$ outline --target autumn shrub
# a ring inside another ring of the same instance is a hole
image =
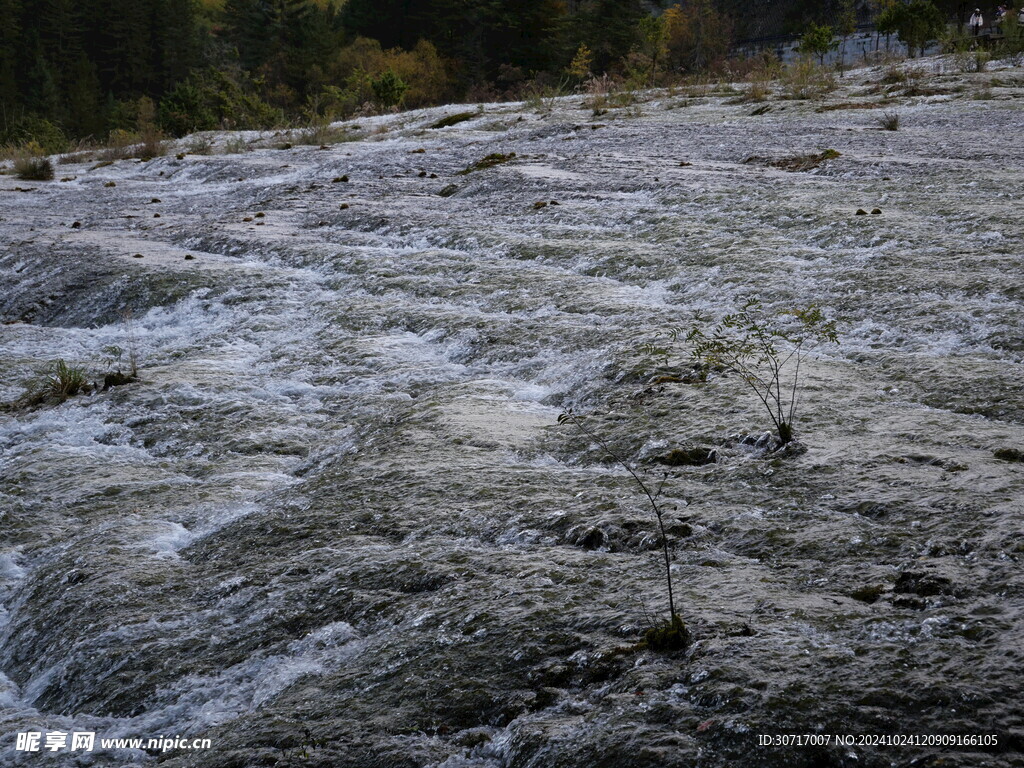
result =
[[[591,109],[594,116],[599,116],[607,112],[611,102],[611,96],[618,91],[618,83],[610,74],[605,73],[600,76],[592,76],[583,83],[582,88],[587,95],[583,103],[584,107]]]
[[[43,148],[36,141],[31,141],[16,151],[14,155],[14,170],[20,180],[45,181],[54,179],[54,172],[53,165],[49,157],[45,156]]]
[[[140,98],[138,102],[136,127],[139,139],[138,156],[144,159],[149,159],[163,155],[165,151],[164,134],[156,123],[157,111],[156,106],[152,99],[145,96]]]
[[[111,130],[103,147],[98,156],[101,161],[115,161],[132,157],[135,153],[135,149],[140,140],[138,134],[124,129],[116,128]]]
[[[781,78],[785,97],[791,99],[803,100],[823,98],[837,87],[834,75],[823,67],[817,64],[809,56],[803,56],[784,68]]]
[[[328,70],[327,79],[337,91],[336,96],[340,116],[348,117],[368,103],[375,103],[385,108],[400,104],[408,108],[417,108],[440,103],[452,95],[446,68],[436,49],[430,42],[421,40],[411,51],[396,49],[383,50],[379,42],[372,39],[360,37],[338,52]]]
[[[718,11],[711,0],[690,0],[684,4],[676,4],[666,10],[662,16],[664,21],[667,55],[667,62],[670,68],[687,71],[707,70],[727,58],[732,42],[732,27],[728,17]]]
[[[781,66],[774,56],[760,56],[754,63],[746,77],[749,85],[741,100],[748,102],[756,102],[765,101],[771,93],[772,83],[780,76]]]

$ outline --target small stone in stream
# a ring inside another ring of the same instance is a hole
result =
[[[872,215],[877,215],[882,214],[882,210],[879,208],[874,208],[871,212]]]
[[[157,213],[156,213],[152,216],[155,218],[161,218],[161,214]]]
[[[855,215],[859,216],[862,215],[867,215],[867,211],[863,209],[857,209]]]
[[[346,175],[344,175],[339,177],[335,177],[332,181],[332,183],[346,183],[349,181],[349,177]]]
[[[111,387],[120,386],[137,381],[137,377],[119,371],[105,374],[104,378],[103,391],[109,390]]]
[[[605,544],[606,538],[606,534],[599,528],[593,527],[586,534],[579,539],[579,545],[583,548],[589,550],[593,550],[598,548]]]
[[[438,193],[438,195],[444,197],[449,197],[455,194],[458,190],[458,186],[454,184],[450,184],[442,188]]]
[[[341,203],[339,207],[340,210],[345,210],[349,208],[349,204],[345,203]]]
[[[1010,462],[1024,463],[1024,451],[1012,448],[1000,448],[993,452],[994,456],[999,459]]]
[[[116,183],[113,181],[109,181],[104,184],[105,187],[109,188],[116,187]]]
[[[245,222],[252,222],[254,218],[250,217],[244,217],[242,221]]]
[[[67,182],[74,181],[76,177],[64,177],[60,179],[60,182]]]
[[[687,167],[692,166],[692,162],[682,161],[679,163],[679,167]]]
[[[265,225],[265,223],[264,221],[263,221],[256,222],[255,226],[261,226]]]
[[[417,148],[419,149],[412,150],[411,153],[416,154],[421,154],[426,152],[427,151],[423,148]]]
[[[905,571],[899,575],[893,588],[894,592],[901,594],[914,594],[922,597],[953,593],[952,581],[947,577],[923,572]]]
[[[854,590],[850,595],[853,599],[869,604],[875,603],[884,592],[885,588],[879,585],[872,585]]]
[[[547,206],[549,202],[543,201],[538,201],[533,204],[533,208],[537,210],[541,209]]]
[[[927,606],[927,602],[919,597],[914,597],[906,595],[900,595],[892,598],[891,602],[893,607],[914,610],[924,610]]]
[[[185,260],[193,260],[196,258],[191,254],[186,254],[184,257]]]
[[[152,198],[150,202],[152,204],[161,203],[161,200],[158,198]]]
[[[558,206],[561,204],[557,201],[553,200],[549,202],[549,205],[554,206]]]
[[[434,179],[438,178],[438,177],[436,173],[430,173],[429,176],[429,178]]]
[[[265,217],[265,213],[263,212],[258,212],[255,214],[255,218],[263,218]]]
[[[176,160],[182,160],[186,157],[185,153],[180,153],[176,154]]]
[[[661,181],[660,180],[660,178],[658,177],[654,177],[654,181],[657,182]]]
[[[80,221],[76,221],[72,223],[71,228],[76,229],[80,228],[82,226]]]
[[[287,142],[280,145],[279,144],[279,149],[282,150],[288,150],[293,148],[293,144]]]
[[[694,447],[685,449],[675,449],[664,455],[655,458],[655,462],[669,466],[701,466],[717,462],[717,452],[714,448],[702,447]]]
[[[423,178],[427,176],[427,172],[425,171],[421,171],[420,173],[419,171],[418,177]]]
[[[139,259],[144,258],[143,255],[144,254],[138,253],[134,254],[133,253],[133,258]]]

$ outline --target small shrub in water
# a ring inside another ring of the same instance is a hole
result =
[[[29,384],[24,395],[14,403],[14,407],[34,408],[48,403],[57,404],[77,395],[90,392],[93,388],[87,380],[83,368],[70,365],[63,359],[59,359],[42,372],[39,379]]]
[[[647,647],[653,650],[677,650],[685,648],[689,642],[690,636],[675,608],[668,540],[664,523],[664,511],[657,501],[661,493],[661,488],[653,492],[630,465],[584,424],[582,420],[569,409],[558,417],[558,424],[572,423],[585,435],[599,445],[603,451],[630,474],[648,500],[657,521],[664,564],[669,607],[669,618],[663,621],[661,625],[650,629],[645,636]]]
[[[45,389],[50,399],[63,400],[88,391],[90,387],[83,368],[68,365],[63,359],[59,359],[53,366],[45,384]]]
[[[673,615],[670,620],[664,620],[660,624],[645,631],[643,642],[648,649],[656,651],[666,651],[683,650],[687,648],[691,641],[691,636],[681,619],[677,615]]]
[[[827,320],[819,308],[813,305],[804,308],[789,310],[774,316],[766,315],[758,300],[750,299],[739,311],[726,315],[715,324],[698,314],[693,325],[685,334],[694,360],[712,370],[723,369],[738,375],[757,397],[772,420],[781,446],[785,446],[793,440],[796,409],[801,382],[801,364],[811,350],[822,343],[838,343],[835,320]],[[681,329],[671,329],[669,335],[674,339],[683,333]]]

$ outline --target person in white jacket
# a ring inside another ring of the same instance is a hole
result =
[[[969,25],[974,36],[979,35],[984,24],[984,21],[980,9],[976,9],[969,20]]]

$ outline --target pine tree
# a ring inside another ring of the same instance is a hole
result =
[[[636,39],[636,31],[640,20],[647,15],[639,0],[598,0],[586,15],[587,36],[595,56],[595,71],[604,71],[615,65],[628,54]]]
[[[21,41],[21,18],[22,10],[20,0],[0,0],[0,41],[0,122],[0,133],[6,129],[6,123],[12,119],[19,100],[19,92],[17,76],[18,53]]]
[[[76,61],[68,75],[65,99],[64,123],[72,135],[79,136],[98,136],[104,131],[105,123],[101,109],[101,94],[100,85],[95,66],[86,56],[84,52],[80,52]]]

